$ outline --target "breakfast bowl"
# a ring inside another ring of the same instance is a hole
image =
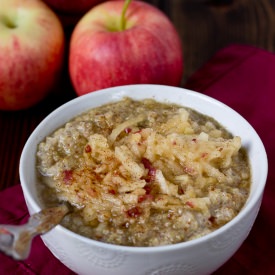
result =
[[[128,245],[106,242],[79,234],[62,225],[58,225],[49,232],[41,236],[42,240],[56,258],[77,274],[114,275],[148,275],[167,274],[171,275],[188,274],[210,274],[219,268],[237,251],[248,235],[256,219],[261,203],[266,181],[268,167],[265,149],[258,135],[251,125],[240,115],[232,109],[219,101],[197,92],[175,87],[156,85],[127,85],[129,86],[114,87],[90,93],[72,100],[59,107],[45,118],[32,133],[25,145],[20,160],[20,178],[25,200],[30,214],[34,214],[45,207],[38,185],[40,180],[37,169],[37,153],[39,145],[43,141],[55,131],[76,117],[92,109],[127,98],[138,101],[150,99],[170,105],[175,104],[192,109],[206,116],[214,119],[233,135],[241,138],[241,146],[246,152],[251,174],[249,190],[247,197],[240,210],[233,218],[215,230],[190,239],[186,241],[180,241],[176,243],[168,243],[149,246],[141,245]],[[193,207],[189,200],[186,207]],[[132,217],[139,213],[129,212]],[[195,143],[197,139],[193,138],[189,141]],[[163,227],[159,227],[160,235]],[[202,135],[203,140],[206,135]]]

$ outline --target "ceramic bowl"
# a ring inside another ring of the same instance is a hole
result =
[[[42,236],[44,243],[57,258],[69,268],[78,274],[101,275],[155,275],[210,274],[224,264],[238,249],[250,232],[259,210],[266,181],[268,167],[266,153],[261,140],[250,124],[240,115],[232,109],[217,100],[196,92],[180,88],[156,85],[131,85],[105,89],[76,98],[61,106],[46,117],[33,132],[26,143],[20,161],[20,178],[26,203],[31,215],[41,209],[41,203],[38,196],[36,186],[37,182],[36,167],[36,152],[38,143],[72,118],[91,108],[115,101],[127,96],[138,100],[146,98],[153,98],[159,101],[175,103],[191,108],[214,118],[229,130],[234,135],[242,137],[243,146],[247,149],[252,171],[252,182],[250,195],[245,205],[239,214],[231,221],[217,230],[203,237],[186,242],[171,245],[155,247],[129,247],[103,243],[78,235],[59,225],[49,232]]]

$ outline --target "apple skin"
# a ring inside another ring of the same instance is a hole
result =
[[[44,3],[39,0],[0,0],[0,103],[0,110],[19,110],[29,108],[45,98],[54,86],[60,75],[63,63],[65,42],[64,32],[59,20],[52,10]]]
[[[123,7],[124,1],[107,1],[93,8],[81,18],[73,31],[70,43],[69,56],[69,71],[72,83],[78,96],[91,92],[108,87],[132,84],[159,84],[175,86],[180,85],[183,72],[183,66],[182,45],[178,34],[175,28],[169,19],[159,10],[155,7],[145,2],[135,1],[131,2],[126,13],[126,30],[118,31],[121,14]]]

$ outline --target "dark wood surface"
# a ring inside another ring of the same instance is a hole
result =
[[[148,0],[146,1],[156,6],[160,9],[171,19],[179,33],[182,41],[184,58],[184,73],[182,79],[182,85],[183,87],[187,79],[220,49],[232,43],[239,43],[253,45],[274,52],[275,50],[275,0]],[[63,74],[57,87],[45,100],[32,108],[27,110],[14,112],[0,111],[0,191],[19,182],[19,161],[23,146],[31,133],[41,120],[57,107],[76,96],[71,86],[65,63]],[[70,37],[71,27],[65,29],[68,42]]]

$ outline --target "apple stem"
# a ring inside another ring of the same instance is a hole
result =
[[[132,0],[125,0],[124,2],[123,9],[121,15],[120,30],[122,31],[126,29],[126,20],[125,15],[129,5],[131,1]]]

